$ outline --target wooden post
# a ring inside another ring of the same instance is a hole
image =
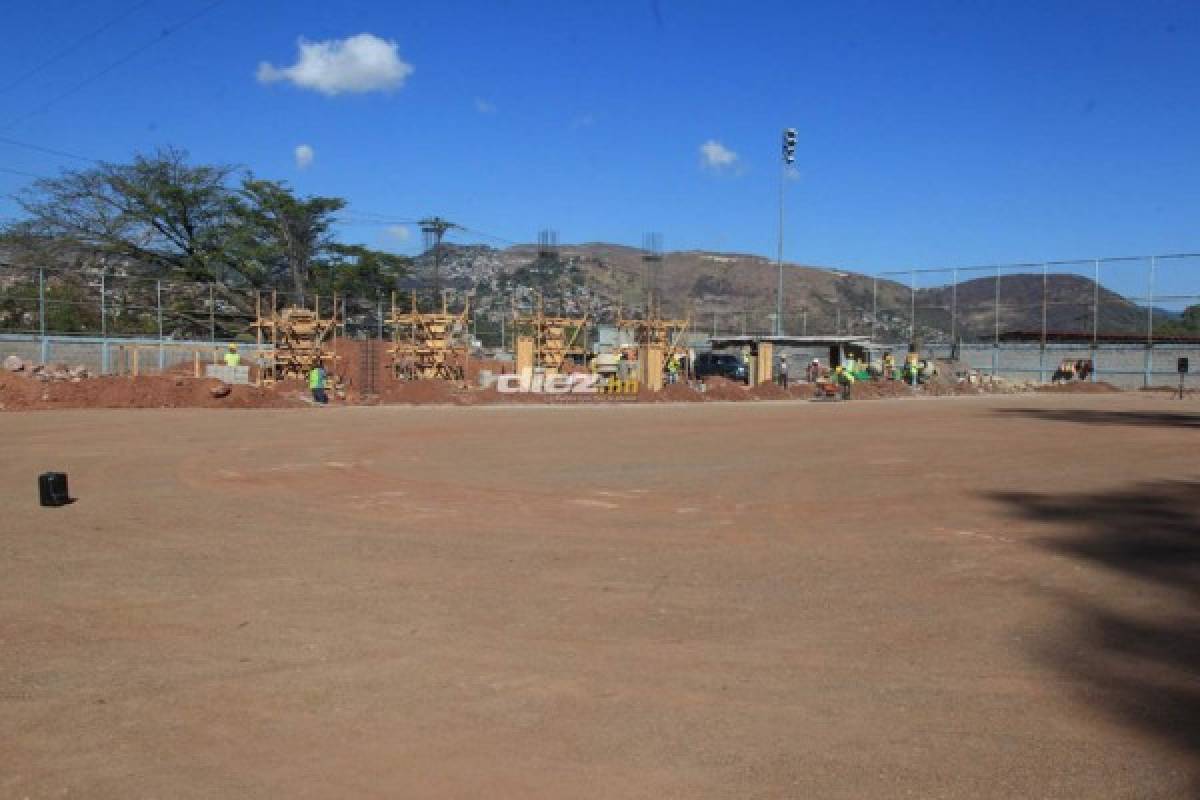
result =
[[[523,375],[526,369],[532,370],[534,365],[534,341],[532,337],[528,336],[519,336],[516,342],[516,370],[518,375]]]
[[[139,357],[140,347],[136,345],[133,346],[132,371],[132,377],[138,377],[139,373]]]
[[[194,377],[198,378],[202,377],[200,362],[200,353],[197,349],[193,351],[194,359]]]
[[[639,360],[641,365],[642,379],[641,383],[650,391],[660,391],[663,387],[663,373],[665,361],[665,348],[660,345],[650,345],[639,348]]]
[[[758,384],[771,382],[773,378],[773,344],[769,342],[760,342],[758,346],[758,356],[757,360],[758,374],[755,380]]]

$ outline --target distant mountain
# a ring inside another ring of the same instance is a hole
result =
[[[535,292],[542,294],[547,310],[577,315],[589,310],[600,321],[611,321],[619,312],[635,316],[644,310],[648,289],[654,289],[665,315],[691,317],[697,330],[764,332],[772,328],[778,272],[775,262],[762,256],[706,251],[665,252],[659,260],[647,260],[642,249],[603,243],[561,246],[545,254],[535,245],[518,245],[506,249],[445,245],[442,255],[443,283],[460,293],[475,290],[474,307],[486,316],[510,312],[514,302],[521,308],[530,308]],[[1000,332],[1041,330],[1043,279],[1041,273],[1000,276],[998,318],[996,277],[977,278],[946,286],[915,290],[899,282],[846,271],[787,263],[784,275],[784,328],[787,332],[871,334],[884,338],[907,340],[915,304],[918,336],[927,341],[948,341],[952,333],[969,341],[991,339],[998,325]],[[1094,282],[1084,276],[1049,275],[1045,282],[1047,328],[1055,331],[1091,332]],[[1098,293],[1101,332],[1132,333],[1145,330],[1146,309],[1101,286]],[[415,260],[414,284],[428,281],[433,260],[428,252]],[[957,320],[952,325],[951,308],[957,306]]]

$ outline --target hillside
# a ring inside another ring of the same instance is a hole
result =
[[[668,252],[658,262],[647,262],[639,248],[601,243],[561,246],[552,254],[540,254],[536,245],[519,245],[505,249],[448,245],[443,249],[443,283],[460,293],[475,290],[474,306],[486,316],[510,312],[513,302],[520,308],[530,308],[534,291],[542,293],[548,311],[577,314],[589,309],[602,322],[614,319],[619,309],[628,316],[642,313],[648,288],[655,288],[665,315],[690,316],[699,330],[767,331],[772,328],[778,272],[774,262],[761,256],[701,251]],[[873,310],[879,337],[907,339],[914,299],[908,286],[898,282],[845,271],[788,263],[785,269],[784,327],[787,332],[871,334]],[[959,282],[956,293],[951,285],[916,290],[917,333],[927,341],[948,341],[952,330],[951,309],[956,303],[959,315],[953,332],[967,340],[990,340],[997,326],[996,279],[990,276]],[[1050,330],[1087,332],[1091,330],[1094,283],[1078,275],[1050,275],[1046,281],[1046,322]],[[1039,330],[1042,323],[1043,276],[1039,274],[1004,275],[999,279],[999,331]],[[1144,330],[1146,309],[1101,286],[1099,293],[1100,323],[1103,333],[1126,333]],[[411,285],[428,285],[432,261],[428,254],[416,259]]]

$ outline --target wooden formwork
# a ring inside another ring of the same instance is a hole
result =
[[[518,315],[514,308],[514,329],[520,333],[517,340],[519,351],[522,339],[527,339],[532,348],[531,367],[555,372],[562,371],[568,360],[583,359],[586,350],[580,336],[588,325],[590,314],[579,317],[550,316],[545,314],[543,299],[538,294],[532,314],[526,316]]]
[[[393,332],[393,347],[388,351],[392,358],[392,372],[395,377],[408,380],[421,380],[436,379],[465,381],[469,357],[468,336],[469,303],[456,315],[448,311],[444,296],[441,313],[427,313],[419,311],[415,290],[411,296],[410,311],[402,313],[397,311],[395,292],[392,296],[389,323]]]
[[[331,316],[322,318],[320,296],[315,296],[314,309],[296,306],[289,306],[277,311],[276,295],[272,292],[270,311],[264,316],[261,294],[258,298],[257,320],[254,324],[258,344],[265,347],[261,352],[263,360],[263,382],[267,383],[291,378],[306,379],[310,371],[317,366],[323,367],[331,374],[337,358],[335,353],[338,328],[343,324],[339,314],[338,296],[333,295]]]

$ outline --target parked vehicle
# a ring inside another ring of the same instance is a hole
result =
[[[731,353],[706,352],[697,354],[694,369],[696,378],[701,379],[711,376],[719,376],[730,380],[743,382],[747,380],[747,366],[739,356]]]

